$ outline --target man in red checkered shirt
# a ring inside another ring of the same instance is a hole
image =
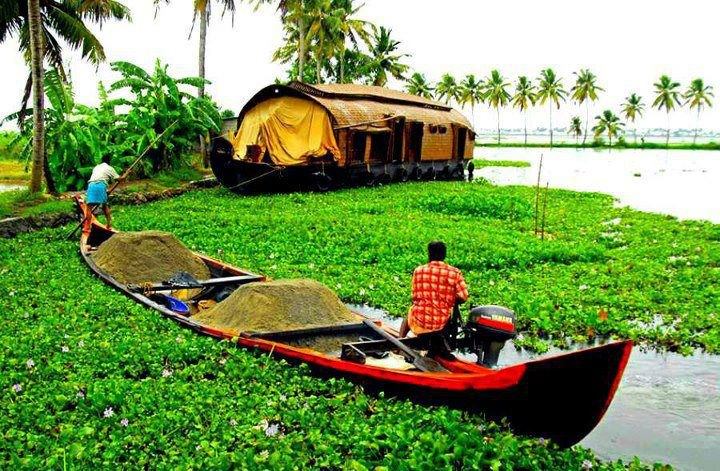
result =
[[[465,302],[468,298],[468,291],[466,283],[460,270],[444,262],[446,255],[446,247],[444,243],[438,241],[429,243],[428,248],[429,263],[416,268],[413,274],[412,283],[412,294],[413,304],[409,312],[407,320],[404,320],[400,330],[400,336],[405,337],[410,329],[416,334],[439,331],[444,328],[451,316],[456,302]]]

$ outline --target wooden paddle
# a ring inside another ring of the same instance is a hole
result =
[[[405,345],[397,338],[378,326],[371,319],[364,319],[363,323],[374,330],[378,334],[391,343],[395,347],[403,352],[408,357],[412,360],[412,364],[420,370],[424,372],[449,372],[445,368],[436,361],[430,358],[421,355],[421,354]]]

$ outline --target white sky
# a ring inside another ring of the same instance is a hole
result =
[[[698,75],[716,87],[720,99],[720,64],[715,50],[720,6],[714,1],[686,0],[680,3],[666,0],[606,0],[598,4],[567,0],[541,1],[523,0],[494,2],[466,0],[366,0],[359,17],[391,28],[403,51],[413,55],[406,62],[435,81],[446,71],[461,78],[466,72],[485,77],[492,68],[497,68],[512,82],[520,73],[535,78],[543,67],[552,66],[570,89],[573,79],[572,72],[586,66],[596,73],[606,91],[591,109],[591,118],[607,106],[619,113],[619,104],[632,90],[641,94],[648,106],[652,100],[652,83],[664,72],[685,86]],[[237,112],[251,95],[284,73],[284,66],[270,62],[272,53],[282,42],[281,24],[273,7],[266,7],[257,12],[245,5],[240,5],[233,26],[229,17],[221,18],[217,7],[208,34],[207,76],[213,82],[208,90],[220,104]],[[125,59],[150,69],[157,57],[170,64],[172,74],[179,76],[197,74],[197,27],[188,41],[192,13],[190,0],[175,1],[173,6],[162,9],[156,19],[151,0],[124,0],[133,13],[133,23],[108,23],[101,29],[92,27],[105,46],[108,62]],[[16,41],[12,39],[0,44],[0,90],[0,117],[17,109],[28,71],[18,51]],[[112,82],[115,77],[107,63],[96,68],[80,60],[78,53],[68,54],[78,101],[88,104],[97,103],[97,81]],[[552,115],[554,126],[565,126],[572,114],[585,114],[571,103]],[[478,128],[494,128],[495,113],[483,106],[475,111]],[[639,127],[664,127],[666,122],[664,113],[648,110]],[[672,114],[672,127],[694,127],[695,114],[684,110]],[[704,128],[720,129],[720,106],[704,112],[701,124]],[[522,127],[522,119],[519,113],[507,109],[501,116],[501,127]],[[547,107],[531,112],[528,127],[547,126]]]

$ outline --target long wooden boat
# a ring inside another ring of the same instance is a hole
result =
[[[282,332],[236,334],[200,324],[191,318],[172,310],[152,295],[121,283],[102,271],[93,261],[91,254],[102,244],[115,234],[97,221],[83,202],[78,200],[78,210],[87,217],[80,239],[80,254],[92,271],[105,282],[134,300],[199,333],[221,339],[236,339],[238,346],[264,351],[292,362],[305,362],[317,374],[339,376],[364,385],[367,391],[377,391],[429,405],[443,405],[483,414],[492,418],[507,418],[516,433],[552,439],[562,446],[570,446],[578,442],[596,426],[612,401],[632,349],[631,341],[621,341],[496,369],[491,369],[457,357],[452,360],[435,358],[448,372],[432,373],[419,371],[404,361],[394,361],[395,355],[385,359],[376,359],[369,355],[366,362],[360,363],[339,352],[322,352],[303,346],[308,338],[358,338],[342,348],[367,353],[392,350],[391,346],[364,323]],[[234,288],[250,281],[263,281],[265,277],[198,254],[210,270],[212,278],[203,283]],[[402,339],[409,347],[421,348],[418,344]],[[392,328],[380,324],[388,333],[398,335]]]

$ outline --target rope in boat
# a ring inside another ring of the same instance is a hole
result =
[[[280,171],[284,168],[282,167],[276,167],[274,169],[260,175],[249,180],[244,181],[236,185],[227,188],[230,190],[232,190],[243,186],[264,177],[269,175],[275,172]]]

